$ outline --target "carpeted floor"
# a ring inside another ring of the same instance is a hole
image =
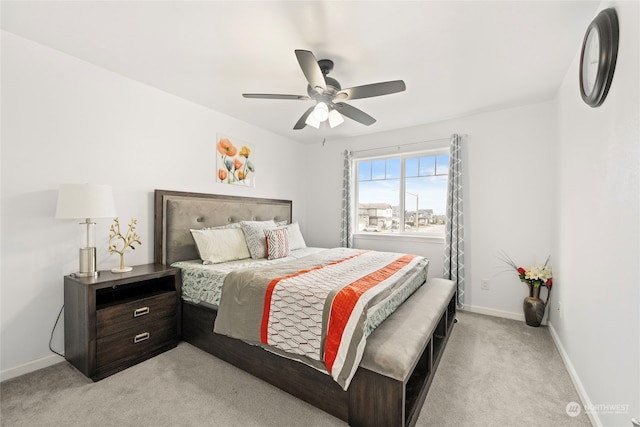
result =
[[[0,425],[5,426],[328,426],[345,426],[343,422],[245,373],[186,343],[182,343],[174,349],[96,383],[91,382],[66,362],[4,382],[0,386]],[[521,322],[461,312],[418,420],[417,426],[591,426],[584,413],[572,418],[566,412],[567,403],[580,401],[546,327],[532,328]]]

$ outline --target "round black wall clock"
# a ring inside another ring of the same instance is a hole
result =
[[[619,29],[616,9],[610,8],[601,11],[591,23],[586,32],[582,46],[579,75],[580,81],[580,92],[585,103],[592,107],[597,107],[602,104],[608,93],[614,73],[617,57],[619,37]]]

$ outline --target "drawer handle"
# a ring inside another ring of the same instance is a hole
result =
[[[139,334],[134,337],[134,344],[147,340],[151,337],[150,336],[149,332],[146,332]]]
[[[148,314],[150,311],[150,309],[147,305],[146,307],[142,307],[135,310],[134,310],[133,314],[134,318],[137,317]]]

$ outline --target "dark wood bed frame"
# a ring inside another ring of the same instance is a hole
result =
[[[182,316],[182,339],[203,350],[355,426],[413,426],[416,422],[454,323],[455,313],[455,294],[435,317],[431,335],[415,358],[412,371],[404,381],[393,380],[360,365],[347,391],[343,390],[330,376],[299,362],[287,359],[241,341],[213,333],[213,326],[217,311],[208,307],[183,301]],[[160,190],[155,190],[154,258],[156,263],[170,264],[174,261],[199,258],[188,229],[222,225],[242,220],[260,220],[271,219],[291,221],[291,201],[250,198]]]

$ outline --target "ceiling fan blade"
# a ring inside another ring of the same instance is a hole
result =
[[[306,121],[307,117],[311,114],[315,107],[316,106],[312,106],[303,114],[295,125],[293,129],[298,130],[303,129],[306,125]]]
[[[335,97],[337,99],[344,100],[348,100],[365,98],[385,95],[403,91],[407,88],[403,80],[397,80],[395,81],[391,81],[358,86],[344,89],[338,92]]]
[[[326,90],[326,84],[324,76],[313,53],[305,50],[295,50],[295,53],[300,66],[307,80],[312,88],[321,88],[323,91]]]
[[[334,104],[334,108],[340,113],[349,118],[356,121],[368,126],[376,122],[376,119],[375,119],[362,111],[350,105],[340,102]]]
[[[295,95],[273,94],[262,94],[246,93],[241,95],[246,98],[270,99],[291,100],[310,100],[311,98],[305,95]]]

